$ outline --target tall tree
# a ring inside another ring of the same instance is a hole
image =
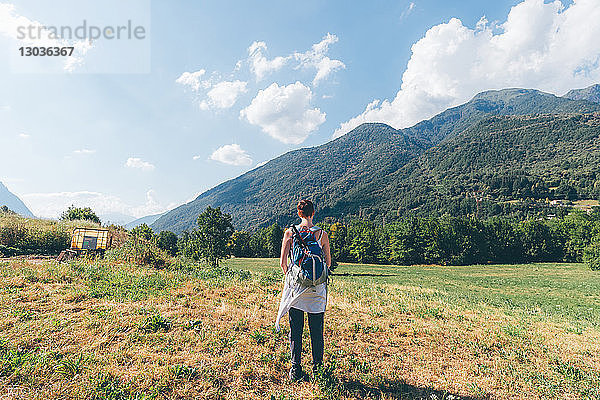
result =
[[[64,221],[83,220],[89,221],[100,224],[100,218],[96,215],[92,209],[88,207],[82,208],[76,207],[73,205],[61,214],[60,219]]]
[[[228,244],[233,233],[233,228],[231,220],[231,215],[221,212],[220,207],[214,208],[208,206],[205,211],[198,216],[197,221],[198,227],[190,234],[191,238],[194,242],[195,253],[213,267],[218,267],[220,261],[228,256]]]
[[[178,250],[177,243],[178,239],[176,234],[170,231],[161,231],[157,238],[157,244],[158,248],[167,252],[174,257],[176,255]]]
[[[242,231],[235,231],[232,235],[231,239],[228,244],[230,254],[236,257],[254,257],[250,244],[251,236],[248,232]]]
[[[148,240],[152,240],[154,236],[154,232],[152,230],[147,224],[143,223],[133,228],[131,231],[132,236],[143,239]]]

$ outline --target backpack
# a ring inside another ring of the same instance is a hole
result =
[[[293,233],[292,238],[293,239],[290,256],[292,262],[291,269],[293,276],[297,282],[304,286],[314,286],[326,282],[329,272],[327,267],[323,259],[322,250],[314,234],[321,229],[317,227],[313,227],[310,229],[303,228],[299,231],[294,224],[291,227]]]

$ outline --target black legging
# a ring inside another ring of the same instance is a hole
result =
[[[304,311],[294,308],[289,309],[290,333],[290,343],[292,367],[297,368],[301,367],[302,337],[304,324]],[[323,359],[324,345],[323,331],[324,321],[324,313],[307,313],[311,342],[313,365],[322,364]]]

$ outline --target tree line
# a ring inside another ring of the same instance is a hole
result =
[[[357,219],[349,223],[328,220],[318,224],[329,234],[332,258],[336,262],[406,265],[421,264],[461,265],[497,263],[560,262],[584,262],[594,269],[600,269],[600,210],[596,209],[590,213],[575,211],[553,219],[541,218],[518,220],[497,217],[486,219],[472,217],[412,217],[386,224],[378,224],[366,219]],[[143,224],[131,230],[128,239],[121,246],[120,253],[139,263],[161,266],[168,262],[168,257],[179,257],[205,263],[217,268],[220,261],[231,256],[253,258],[278,257],[285,227],[275,224],[253,232],[234,230],[231,216],[216,208],[209,207],[197,217],[197,227],[178,236],[166,230],[156,235],[147,225]],[[0,230],[0,251],[6,255],[38,253],[52,254],[68,245],[67,229],[56,229],[57,225],[29,228],[14,217],[10,225],[4,224]],[[52,233],[57,234],[60,239],[47,242]],[[22,252],[12,251],[20,247],[24,248]],[[62,220],[70,220],[69,216],[64,215]]]
[[[356,220],[347,224],[336,221],[327,221],[319,225],[329,233],[332,257],[337,262],[346,262],[402,265],[425,264],[460,265],[498,263],[559,262],[585,262],[595,269],[600,268],[600,213],[597,209],[593,213],[573,212],[559,218],[547,219],[540,218],[520,221],[500,218],[480,219],[473,217],[414,217],[388,224],[377,224],[367,220]],[[235,231],[231,225],[231,217],[217,209],[209,208],[198,219],[201,231],[207,232],[209,221],[226,220],[213,223],[212,231],[219,231],[218,226],[227,226],[227,232],[220,237],[219,260],[228,256],[243,257],[279,257],[284,228],[275,224],[255,232]],[[200,259],[211,252],[205,244],[205,252],[198,247],[204,239],[195,230],[182,235],[178,242],[179,252],[185,255],[195,255],[190,249],[196,248],[195,258]]]

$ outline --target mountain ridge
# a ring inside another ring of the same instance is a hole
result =
[[[150,225],[154,222],[161,216],[165,213],[159,213],[161,214],[146,215],[148,216],[141,217],[134,220],[125,224],[124,227],[129,230],[143,224]]]
[[[0,181],[0,206],[6,205],[9,209],[25,217],[34,218],[34,215],[20,198],[8,190],[8,188]]]
[[[581,89],[575,89],[570,91],[562,97],[568,98],[574,100],[585,100],[597,103],[600,103],[600,84],[597,84]]]

